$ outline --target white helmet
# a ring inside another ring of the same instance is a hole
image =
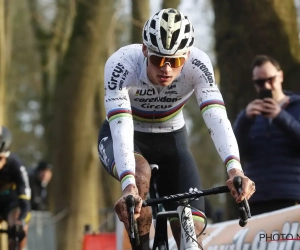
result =
[[[5,126],[0,126],[0,155],[3,156],[8,157],[9,153],[9,149],[12,142],[12,135],[8,128],[4,127]]]
[[[170,8],[168,9],[164,9],[153,15],[145,24],[143,30],[143,43],[150,49],[156,52],[166,55],[185,55],[194,42],[194,29],[191,23],[187,17],[181,12],[175,9]]]

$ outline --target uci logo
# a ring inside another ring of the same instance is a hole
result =
[[[146,96],[151,96],[155,94],[155,92],[154,88],[150,89],[138,89],[135,94],[137,96],[143,96],[148,95]]]

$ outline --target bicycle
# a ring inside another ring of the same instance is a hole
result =
[[[15,225],[14,227],[6,229],[0,229],[0,234],[3,233],[7,234],[8,238],[9,239],[13,239],[13,250],[20,250],[20,249],[19,245],[22,239],[23,237],[24,239],[24,234],[23,227],[20,225]]]
[[[215,194],[227,193],[230,192],[227,186],[220,186],[204,190],[194,190],[191,192],[155,198],[150,198],[143,201],[142,207],[150,206],[152,207],[153,221],[155,229],[154,241],[152,250],[169,250],[167,232],[167,220],[171,217],[179,217],[181,226],[181,239],[180,250],[196,250],[203,249],[201,245],[198,243],[197,238],[204,232],[207,225],[207,219],[204,214],[205,223],[201,232],[196,236],[191,209],[189,202],[200,197]],[[133,217],[135,204],[133,195],[126,196],[126,203],[129,215],[129,221],[130,229],[129,236],[132,246],[139,245],[139,238],[137,224]],[[239,224],[242,228],[247,224],[248,220],[251,216],[249,205],[246,199],[238,204],[239,208],[239,213],[240,219]],[[158,205],[166,203],[171,201],[177,201],[179,204],[176,211],[172,211],[158,212]],[[234,185],[239,194],[241,191],[241,183],[242,185],[241,177],[238,176],[234,178]],[[150,186],[150,192],[155,192],[155,182],[152,182]]]

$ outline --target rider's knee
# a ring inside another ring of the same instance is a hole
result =
[[[150,181],[151,175],[151,170],[150,166],[148,162],[143,156],[139,155],[138,154],[135,158],[136,162],[136,171],[135,176],[136,174],[136,179],[139,180]]]
[[[13,226],[18,220],[20,213],[20,208],[18,207],[15,208],[9,211],[7,219],[7,222],[9,226]]]

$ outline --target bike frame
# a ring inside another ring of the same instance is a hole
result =
[[[191,208],[187,203],[189,198],[200,198],[198,197],[214,194],[226,193],[230,191],[227,186],[223,186],[205,190],[199,191],[195,191],[188,193],[179,194],[152,199],[145,200],[143,203],[143,207],[150,206],[156,210],[157,210],[157,204],[161,204],[165,203],[169,201],[179,201],[180,203],[178,206],[176,211],[170,211],[158,212],[155,217],[153,214],[155,231],[153,247],[153,250],[157,249],[162,250],[169,250],[168,241],[167,228],[167,224],[168,218],[172,218],[175,217],[179,218],[181,226],[181,237],[180,250],[199,250],[199,246],[197,242],[197,238],[195,230],[194,225]]]
[[[168,242],[167,227],[167,222],[168,218],[178,217],[180,221],[181,229],[181,241],[180,250],[199,250],[198,244],[195,240],[197,238],[194,226],[192,214],[190,206],[186,206],[187,200],[181,202],[181,204],[177,207],[177,211],[159,212],[158,204],[150,206],[152,207],[153,225],[154,223],[155,232],[153,246],[153,250],[157,248],[159,249],[164,249],[169,250]],[[155,164],[151,164],[152,175],[150,187],[150,198],[159,198],[157,193],[156,182],[156,172],[159,167]],[[188,231],[188,234],[184,233]]]
[[[179,215],[181,227],[181,233],[180,250],[199,250],[197,239],[194,226],[191,208],[186,206],[177,206],[177,211]],[[187,235],[186,231],[187,232],[189,233]]]
[[[190,207],[186,206],[179,205],[176,211],[158,212],[156,220],[155,233],[153,245],[153,250],[157,249],[162,250],[164,249],[169,250],[168,242],[167,227],[167,222],[168,218],[173,217],[179,217],[181,225],[181,243],[180,250],[199,250],[198,244],[196,240],[196,235],[194,227],[192,213]],[[184,233],[188,231],[188,234]]]

